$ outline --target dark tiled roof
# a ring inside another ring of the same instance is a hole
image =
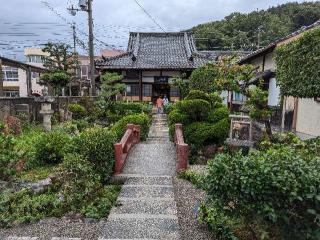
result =
[[[218,50],[210,51],[204,50],[206,51],[200,51],[198,52],[205,55],[213,61],[218,61],[220,57],[227,56],[231,56],[236,55],[240,57],[243,57],[252,52],[248,51],[230,51]]]
[[[277,40],[271,43],[267,46],[263,48],[259,49],[244,57],[237,63],[242,64],[246,63],[257,56],[258,56],[265,53],[272,52],[276,47],[278,44],[283,42],[300,34],[306,31],[320,26],[320,20],[319,20],[314,23],[308,26],[302,28],[298,30],[283,38]]]
[[[193,69],[203,65],[213,60],[205,54],[198,52],[195,46],[193,34],[184,32],[170,33],[130,33],[130,35],[127,52],[115,57],[104,58],[104,60],[96,61],[96,67],[103,69]]]

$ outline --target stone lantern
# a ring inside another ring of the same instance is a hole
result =
[[[49,96],[45,88],[43,91],[43,96],[39,97],[38,97],[34,100],[41,103],[41,109],[39,113],[43,116],[43,124],[45,131],[50,132],[52,128],[51,119],[54,113],[54,110],[52,110],[52,104],[55,100],[55,98],[51,96]]]

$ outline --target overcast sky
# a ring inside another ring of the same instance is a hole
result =
[[[69,14],[66,8],[72,4],[77,4],[78,0],[46,0],[55,12],[51,10],[40,0],[0,0],[0,54],[7,57],[23,60],[23,49],[26,47],[40,47],[49,40],[54,41],[63,41],[72,44],[72,32],[69,23],[76,21],[78,36],[81,42],[87,42],[87,16],[85,12],[79,12],[74,18]],[[227,15],[233,12],[241,12],[246,13],[258,9],[266,9],[271,6],[276,6],[290,1],[282,0],[137,0],[166,31],[178,31],[189,28],[201,23],[222,19]],[[129,31],[161,31],[133,0],[93,0],[94,17],[95,27],[95,36],[100,42],[96,41],[96,54],[102,48],[120,48],[125,49],[127,43]],[[78,48],[84,50],[79,44]]]

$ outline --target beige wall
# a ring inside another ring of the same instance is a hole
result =
[[[296,131],[302,133],[314,136],[320,136],[320,103],[315,101],[313,100],[315,99],[299,99],[298,104],[297,120],[296,125]]]

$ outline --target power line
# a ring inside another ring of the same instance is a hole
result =
[[[152,15],[137,1],[139,0],[134,0],[135,2],[142,10],[157,26],[165,33],[166,33],[166,32],[162,26],[156,21],[154,17],[152,17]]]

